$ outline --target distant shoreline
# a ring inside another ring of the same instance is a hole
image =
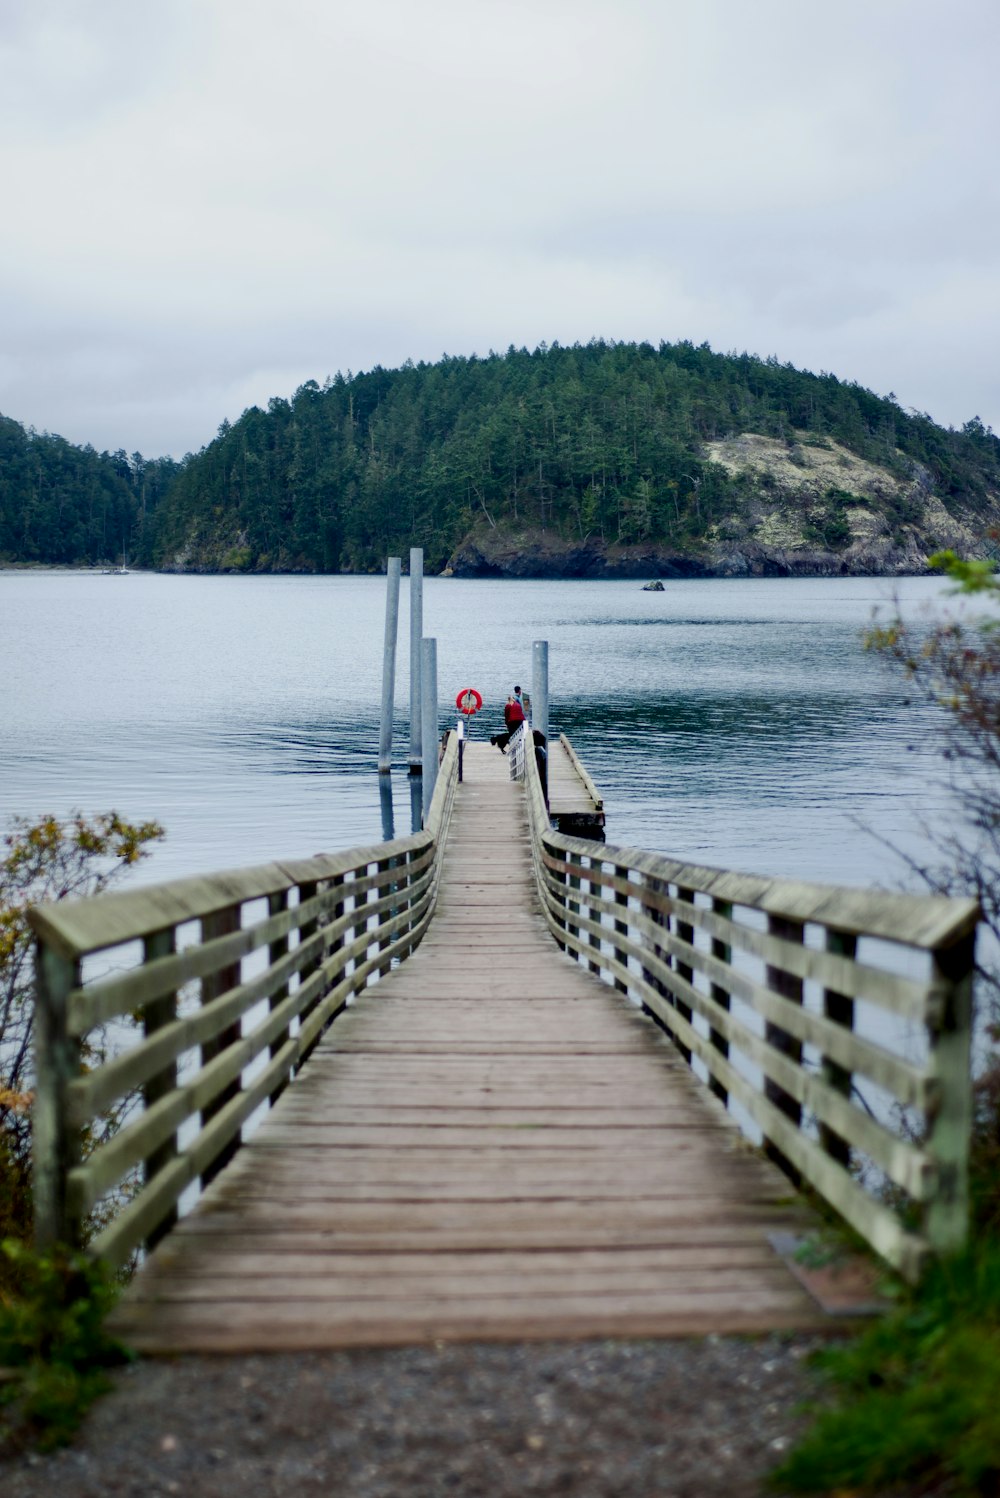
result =
[[[688,581],[781,580],[843,580],[849,578],[897,578],[937,576],[937,572],[927,567],[843,570],[779,568],[741,571],[702,567],[697,570],[665,572],[652,567],[646,570],[632,569],[626,572],[606,571],[602,573],[576,574],[555,570],[488,572],[445,571],[425,575],[436,580],[504,582],[577,582],[582,583],[662,581],[666,584]],[[300,577],[385,578],[385,572],[350,571],[318,572],[268,570],[264,571],[197,568],[193,569],[129,567],[124,575],[111,566],[0,562],[0,575],[22,575],[137,576],[230,578]]]
[[[117,567],[110,563],[104,564],[71,564],[0,562],[0,574],[25,572],[42,573],[108,575],[122,575]],[[129,566],[126,575],[154,572],[159,569],[152,569]]]

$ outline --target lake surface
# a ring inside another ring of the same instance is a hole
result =
[[[901,884],[906,866],[885,841],[917,857],[926,847],[923,821],[949,809],[934,711],[911,703],[900,678],[862,650],[860,637],[875,607],[890,610],[894,587],[908,613],[941,595],[940,580],[685,580],[652,594],[629,582],[471,581],[427,578],[424,591],[424,633],[437,638],[443,728],[452,721],[455,692],[475,685],[488,704],[472,730],[477,737],[498,730],[502,703],[516,681],[530,690],[533,640],[550,641],[551,734],[568,733],[605,796],[609,842],[638,845],[702,863],[835,882]],[[114,809],[131,818],[161,820],[169,837],[135,877],[159,879],[376,841],[383,833],[376,767],[385,599],[385,578],[207,577],[0,572],[0,628],[6,669],[0,723],[0,818]],[[393,797],[396,834],[410,831],[408,748],[408,583],[401,589]]]

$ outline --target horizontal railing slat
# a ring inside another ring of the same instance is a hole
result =
[[[848,934],[874,937],[926,950],[954,942],[974,931],[980,915],[979,903],[973,899],[928,895],[913,895],[777,879],[691,865],[640,850],[601,844],[550,831],[546,840],[552,848],[615,864],[735,905],[742,905],[790,920],[816,924]]]
[[[430,843],[429,833],[419,833],[407,838],[296,862],[282,861],[246,869],[175,881],[134,890],[104,894],[89,899],[61,901],[33,909],[30,919],[33,930],[64,956],[73,959],[121,945],[146,934],[170,928],[306,883],[335,878],[386,858],[398,857]]]
[[[680,900],[635,881],[605,874],[601,878],[601,888],[624,894],[664,915],[679,917],[712,938],[796,976],[876,1005],[894,1014],[925,1023],[941,1011],[942,993],[926,983],[871,966],[861,961],[793,942],[722,915],[707,907]],[[588,870],[544,851],[543,867],[554,875],[571,872],[586,878]],[[602,896],[588,895],[588,904],[606,914],[620,916],[620,908]]]

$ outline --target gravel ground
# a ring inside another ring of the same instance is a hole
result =
[[[816,1389],[806,1358],[817,1342],[807,1337],[709,1338],[703,1340],[482,1345],[142,1361],[117,1373],[114,1389],[95,1406],[72,1447],[49,1456],[33,1454],[0,1463],[0,1488],[5,1498],[77,1498],[175,1493],[194,1498],[336,1495],[340,1498],[520,1498],[524,1495],[560,1495],[564,1498],[645,1498],[661,1494],[689,1498],[748,1498],[763,1491],[761,1480],[803,1425],[797,1406]]]

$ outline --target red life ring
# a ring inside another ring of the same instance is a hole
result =
[[[460,712],[470,717],[482,708],[483,700],[481,695],[475,688],[465,688],[458,693],[456,699],[456,706]]]

